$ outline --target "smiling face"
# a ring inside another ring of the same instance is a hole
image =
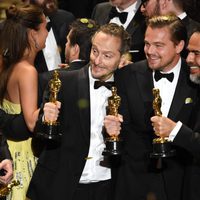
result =
[[[180,41],[180,43],[179,44],[175,44],[171,39],[169,28],[165,27],[161,28],[154,28],[148,27],[145,34],[145,45],[144,49],[148,63],[149,67],[154,70],[160,70],[166,72],[171,70],[177,63],[180,57],[180,52],[182,51],[183,47],[183,46]]]
[[[200,84],[200,32],[197,32],[193,33],[189,41],[188,46],[187,48],[189,52],[187,58],[187,62],[190,67],[190,71],[191,71],[190,77],[192,81],[198,84]]]
[[[93,38],[92,41],[92,46],[90,55],[91,73],[93,77],[93,78],[98,79],[102,81],[105,81],[109,79],[117,68],[118,67],[121,60],[122,56],[120,52],[121,44],[121,40],[120,38],[100,31],[101,32],[96,33]]]

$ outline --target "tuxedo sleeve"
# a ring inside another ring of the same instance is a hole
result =
[[[200,153],[200,134],[199,130],[193,131],[195,130],[190,129],[190,128],[183,124],[180,130],[175,138],[173,143],[176,145],[180,146],[186,149],[193,154],[195,154],[195,155]]]
[[[0,135],[0,161],[4,160],[5,159],[12,159],[11,156],[10,152],[8,148],[8,143],[7,145],[6,139],[2,134],[1,132]]]
[[[0,110],[0,129],[5,137],[8,139],[12,140],[17,141],[25,140],[32,136],[32,133],[31,133],[26,125],[23,115],[24,114],[19,114],[11,115],[13,114],[8,114],[1,109]]]

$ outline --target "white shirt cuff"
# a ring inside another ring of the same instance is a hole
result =
[[[179,131],[182,126],[182,122],[178,121],[176,125],[169,135],[169,136],[168,140],[172,142],[173,142],[174,138],[175,138]]]

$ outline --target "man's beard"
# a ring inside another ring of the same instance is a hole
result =
[[[200,84],[200,67],[198,66],[190,66],[190,80],[196,84]]]
[[[190,80],[196,84],[200,84],[200,75],[196,74],[190,74]]]

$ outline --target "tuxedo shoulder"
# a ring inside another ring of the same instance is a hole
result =
[[[65,22],[65,23],[74,21],[75,20],[75,16],[70,12],[65,10],[59,9],[58,8],[57,12],[56,12],[52,15],[50,17],[51,21],[55,21],[55,22],[60,24]]]
[[[96,8],[105,8],[103,9],[107,8],[111,8],[113,6],[108,2],[103,2],[98,4],[97,3]]]
[[[142,60],[142,61],[135,62],[124,67],[124,70],[135,71],[141,72],[146,71],[147,67],[147,61],[146,60]]]
[[[115,74],[116,74],[116,78],[118,76],[125,76],[123,75],[127,76],[126,75],[128,76],[133,73],[142,73],[146,71],[148,67],[147,68],[147,64],[146,60],[144,60],[142,61],[136,62],[125,66],[122,68],[117,70]]]

